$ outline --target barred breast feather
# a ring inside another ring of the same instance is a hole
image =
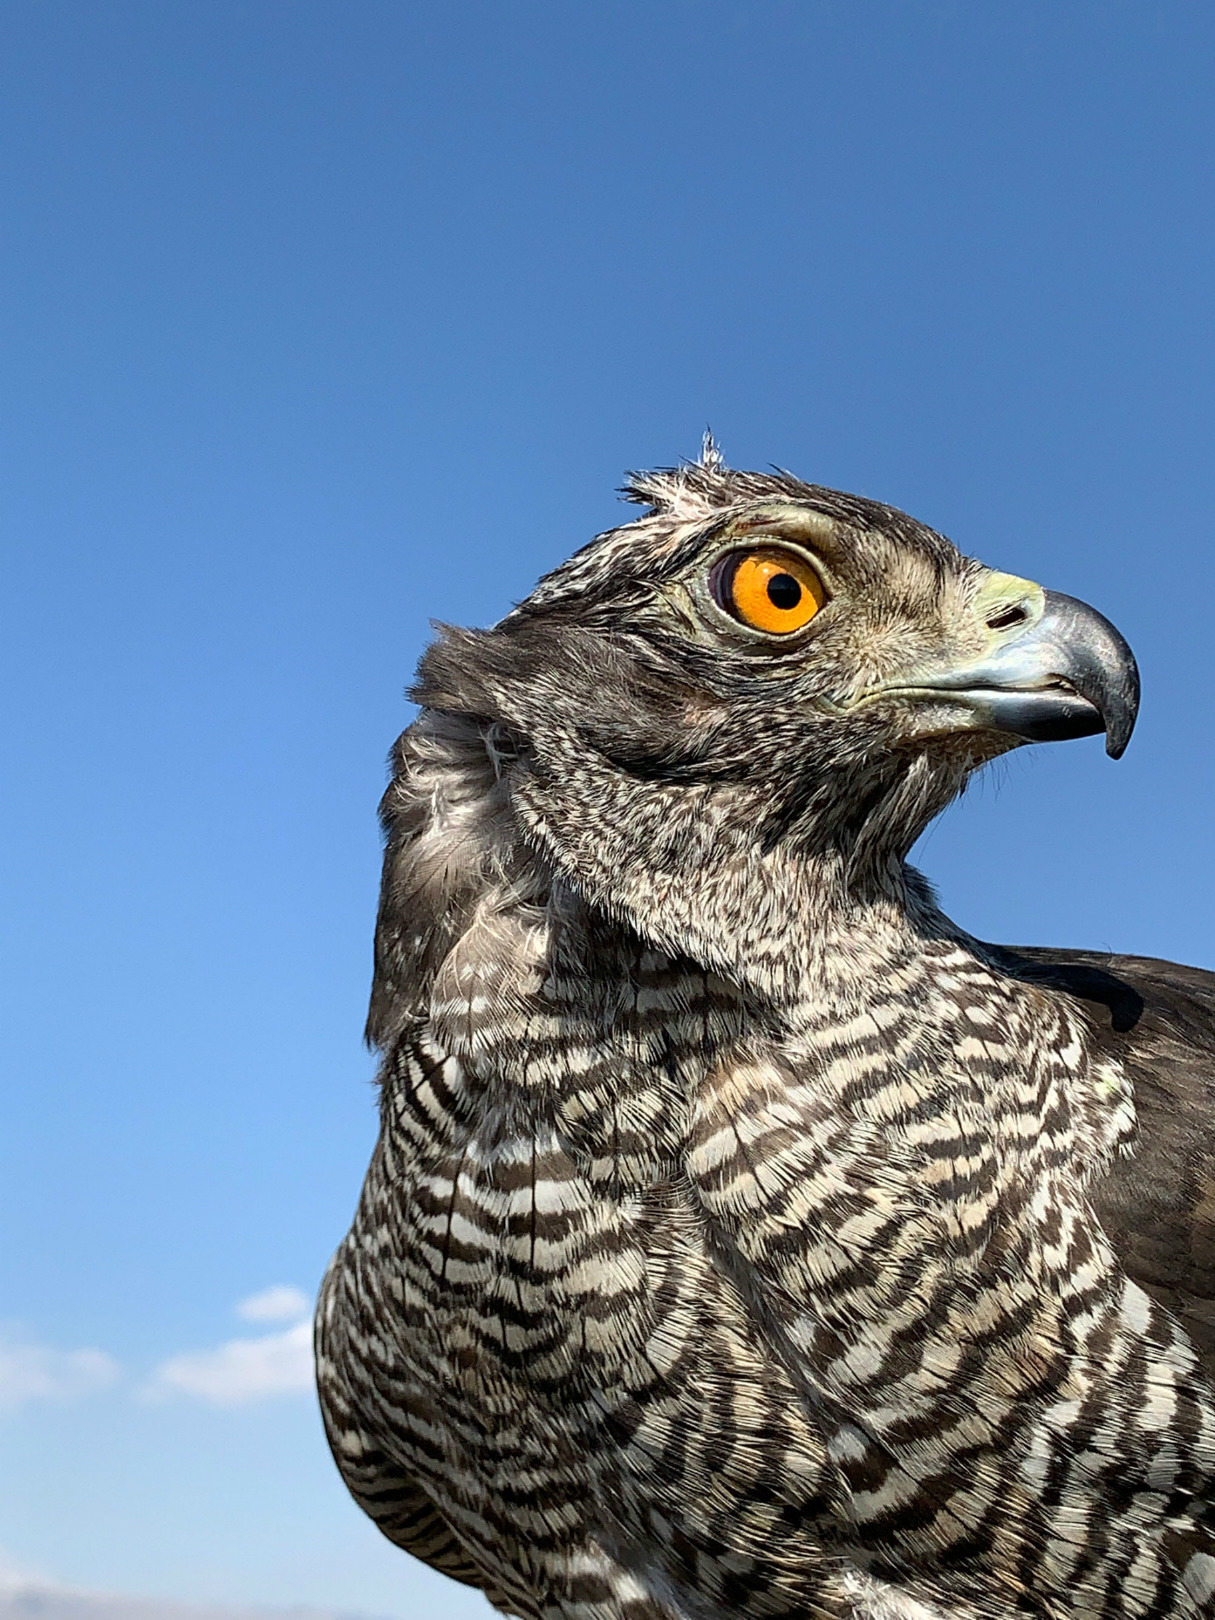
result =
[[[318,1322],[319,1385],[333,1452],[355,1496],[391,1539],[513,1614],[591,1620],[654,1617],[1055,1613],[1050,1593],[1066,1586],[1076,1612],[1104,1616],[1207,1613],[1215,1587],[1215,1550],[1201,1510],[1215,1465],[1215,1405],[1186,1332],[1130,1275],[1088,1197],[1116,1176],[1140,1128],[1121,1056],[1102,1046],[1100,1007],[1040,968],[945,931],[874,914],[805,998],[780,1012],[704,967],[651,948],[625,925],[596,914],[513,838],[492,751],[477,725],[430,717],[404,739],[388,807],[390,840],[372,1033],[384,1047],[381,1135],[354,1225],[327,1275]]]

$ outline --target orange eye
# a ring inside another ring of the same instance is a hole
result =
[[[812,566],[797,554],[775,547],[739,553],[726,558],[716,571],[714,593],[719,604],[741,622],[753,628],[776,634],[787,634],[802,628],[818,613],[828,599],[822,583]]]

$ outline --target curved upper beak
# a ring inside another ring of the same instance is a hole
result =
[[[1115,627],[1096,610],[1069,596],[1047,591],[1041,594],[1042,607],[1022,625],[1001,632],[996,643],[977,663],[939,672],[905,690],[929,698],[947,697],[972,712],[971,726],[1010,733],[1029,741],[1065,740],[1105,732],[1107,754],[1116,759],[1124,752],[1135,724],[1140,690],[1138,669],[1130,647]]]

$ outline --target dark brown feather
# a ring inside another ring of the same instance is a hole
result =
[[[1127,1272],[1181,1320],[1199,1350],[1208,1376],[1215,1376],[1215,973],[1158,959],[1069,950],[1020,948],[999,953],[1015,975],[1064,992],[1084,1004],[1100,1049],[1122,1062],[1133,1082],[1138,1120],[1138,1142],[1133,1156],[1121,1159],[1094,1187],[1091,1201]]]

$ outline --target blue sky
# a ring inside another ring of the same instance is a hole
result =
[[[416,1620],[482,1611],[381,1541],[347,1502],[319,1439],[298,1322],[307,1298],[351,1213],[375,1129],[370,1062],[360,1043],[378,870],[375,806],[428,619],[490,623],[551,564],[615,518],[622,471],[692,456],[708,422],[734,465],[778,465],[907,507],[989,562],[1093,601],[1138,651],[1146,688],[1140,730],[1117,766],[1095,741],[1021,751],[929,832],[919,855],[955,916],[989,938],[1135,949],[1215,966],[1211,829],[1215,21],[1209,6],[1161,0],[888,0],[493,4],[288,0],[11,0],[0,7],[3,486],[0,1125],[0,1544],[10,1567],[81,1585],[188,1598],[336,1604]]]

